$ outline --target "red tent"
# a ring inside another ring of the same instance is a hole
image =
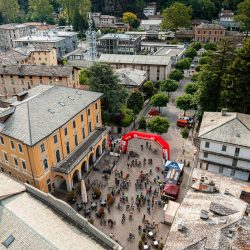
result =
[[[179,190],[179,186],[175,184],[167,183],[164,188],[163,191],[163,195],[169,196],[169,198],[177,199],[178,197]]]

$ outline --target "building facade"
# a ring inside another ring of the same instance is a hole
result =
[[[194,28],[194,31],[195,41],[206,43],[207,42],[218,42],[222,40],[225,36],[225,33],[226,29],[222,26],[215,24],[208,24],[202,23]]]
[[[102,127],[100,93],[80,90],[58,86],[40,85],[19,95],[16,102],[12,103],[11,105],[6,102],[1,104],[1,111],[0,152],[1,170],[22,182],[26,182],[45,192],[50,192],[56,189],[66,189],[71,192],[73,186],[87,174],[105,150],[107,142],[107,130]]]
[[[39,65],[45,65],[50,66],[57,65],[57,59],[56,48],[44,45],[30,45],[32,46],[24,47],[20,47],[12,49],[0,55],[1,64],[4,65],[18,65],[22,64]]]
[[[156,15],[156,13],[157,3],[155,2],[150,2],[152,3],[148,3],[147,5],[143,10],[143,14],[147,17]]]
[[[80,88],[79,79],[79,68],[68,66],[57,66],[35,65],[6,65],[0,67],[0,83],[1,81],[0,90],[1,96],[8,97],[27,90],[40,84],[44,84],[49,85],[54,84],[63,86],[67,87]]]
[[[6,24],[0,25],[0,49],[4,51],[6,51],[10,49],[15,47],[15,40],[26,36],[32,35],[36,30],[35,28],[24,24],[16,24],[12,23],[14,24]]]
[[[140,52],[141,50],[141,37],[134,37],[130,35],[126,34],[107,34],[97,39],[97,50],[99,53],[114,54],[136,54]]]
[[[223,110],[222,114],[219,112],[205,112],[202,121],[199,133],[200,145],[200,152],[199,157],[200,163],[200,167],[209,171],[231,177],[243,180],[250,180],[250,115],[235,113],[227,113]]]
[[[171,71],[172,61],[171,57],[162,56],[158,56],[136,55],[124,55],[106,54],[102,54],[99,59],[99,62],[102,62],[110,64],[114,69],[127,68],[137,69],[139,70],[146,71],[147,73],[147,80],[150,80],[155,82],[159,80],[165,80],[170,72]]]

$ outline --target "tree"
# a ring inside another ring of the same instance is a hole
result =
[[[177,81],[170,79],[168,79],[164,81],[161,84],[161,90],[164,91],[168,92],[168,97],[170,96],[170,92],[173,92],[177,90],[178,89],[178,85],[179,85]]]
[[[238,4],[237,9],[238,14],[235,17],[234,15],[234,20],[240,22],[241,25],[244,30],[246,30],[246,36],[248,36],[248,32],[250,29],[250,0],[246,0],[243,2]]]
[[[196,83],[188,83],[185,87],[185,93],[188,94],[192,95],[199,89],[199,85]]]
[[[223,75],[222,84],[222,96],[223,106],[228,108],[233,111],[238,112],[250,114],[250,62],[249,58],[250,52],[250,38],[246,38],[244,42],[243,46],[240,50],[236,52],[236,56],[229,64],[227,73]]]
[[[202,47],[201,43],[199,42],[192,42],[190,45],[190,47],[194,48],[196,51],[200,50]]]
[[[212,18],[216,16],[219,13],[216,11],[216,7],[213,1],[211,0],[190,0],[189,2],[193,10],[193,18],[198,19],[212,20]]]
[[[80,70],[79,78],[80,84],[88,84],[89,79],[90,75],[90,73],[88,69],[86,68],[84,68]]]
[[[189,129],[186,127],[181,130],[181,134],[184,139],[187,139],[189,135]]]
[[[53,11],[53,7],[50,3],[49,0],[29,0],[29,15],[31,19],[31,20],[36,21],[53,23],[53,19],[52,15]]]
[[[140,91],[137,90],[131,93],[130,94],[127,100],[127,107],[132,110],[133,110],[134,114],[138,114],[141,110],[143,108],[143,104],[144,102],[143,97]]]
[[[147,123],[144,117],[145,116],[141,116],[138,123],[139,127],[139,129],[146,129],[147,125]]]
[[[179,70],[177,69],[173,70],[169,75],[169,78],[173,80],[178,81],[182,80],[184,77],[183,73]]]
[[[151,102],[154,107],[158,107],[159,109],[159,113],[160,111],[160,107],[162,107],[166,106],[169,100],[169,99],[165,94],[161,92],[162,93],[155,94],[153,97],[152,95]]]
[[[123,21],[124,23],[128,23],[130,27],[132,27],[134,22],[137,20],[137,17],[134,13],[130,12],[127,12],[123,13]]]
[[[175,31],[176,32],[178,28],[186,27],[187,29],[191,24],[191,15],[192,11],[191,7],[188,7],[184,4],[177,2],[175,3],[173,3],[170,7],[166,8],[163,12],[163,19],[161,25],[161,29],[174,29]]]
[[[18,18],[21,14],[19,5],[18,4],[17,0],[0,0],[0,11],[2,15],[3,20],[5,23],[16,22]]]
[[[204,56],[199,59],[199,64],[203,65],[206,64],[210,63],[211,61],[210,57],[208,56]]]
[[[181,70],[182,72],[186,69],[189,69],[191,65],[191,61],[190,58],[185,58],[183,59],[182,59],[178,61],[177,62],[175,66],[175,68]]]
[[[197,54],[196,50],[192,47],[191,47],[187,49],[186,50],[184,53],[185,56],[191,59],[193,59]]]
[[[187,110],[190,110],[193,106],[193,100],[192,95],[188,94],[184,94],[184,95],[177,97],[176,102],[176,107],[182,110],[184,110],[184,117],[185,115]]]
[[[165,118],[158,116],[155,117],[151,119],[147,122],[147,127],[151,132],[159,134],[167,133],[169,128],[169,121]]]
[[[94,65],[89,68],[89,82],[90,90],[95,91],[102,93],[103,93],[102,100],[102,109],[104,114],[107,118],[109,120],[110,116],[115,114],[116,113],[120,112],[120,109],[125,100],[126,97],[126,93],[124,89],[119,85],[119,81],[118,77],[113,71],[109,64],[101,63],[95,63]]]
[[[217,45],[213,43],[209,42],[204,45],[204,49],[209,50],[213,50],[213,51],[217,50]]]
[[[149,98],[156,92],[156,90],[152,81],[148,81],[144,83],[143,86],[143,91],[148,99]]]

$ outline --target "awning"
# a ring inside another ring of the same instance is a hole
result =
[[[173,169],[177,170],[181,172],[183,168],[184,164],[175,162],[173,161],[167,161],[165,164],[165,168],[169,169]]]
[[[175,215],[180,205],[179,203],[169,200],[168,204],[166,204],[164,208],[165,214],[165,222],[169,224],[172,224],[174,220]]]
[[[178,185],[169,183],[167,183],[164,188],[163,191],[165,193],[171,196],[177,197],[179,192],[179,188]]]
[[[87,203],[88,202],[87,197],[87,193],[86,189],[85,182],[83,179],[81,182],[81,195],[82,201],[83,203]]]

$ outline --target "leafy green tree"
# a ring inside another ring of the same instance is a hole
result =
[[[181,70],[183,72],[185,69],[189,69],[191,65],[191,61],[190,58],[186,58],[178,60],[175,66],[175,68]]]
[[[161,90],[164,91],[168,92],[168,97],[170,96],[170,92],[173,92],[177,90],[178,89],[178,85],[179,85],[177,81],[170,79],[166,79],[168,80],[162,81],[161,86]]]
[[[159,117],[161,116],[157,116],[151,119],[147,122],[147,127],[151,132],[159,134],[167,133],[170,125],[169,124],[169,120],[168,122],[167,118]]]
[[[192,95],[196,93],[196,92],[199,88],[199,85],[196,83],[188,83],[185,87],[185,93],[188,94]]]
[[[3,21],[6,23],[16,22],[18,18],[21,14],[20,7],[17,0],[0,0],[0,11],[2,15]]]
[[[123,118],[122,117],[121,126],[124,127],[128,127],[133,122],[134,116],[133,111],[127,108],[123,107],[121,110]]]
[[[176,102],[176,107],[182,110],[184,110],[184,117],[185,115],[187,110],[190,110],[193,106],[193,99],[192,95],[188,94],[184,94],[184,95],[177,97]]]
[[[202,48],[202,44],[199,42],[192,42],[190,45],[190,47],[194,48],[196,51],[200,50]]]
[[[217,50],[217,45],[213,43],[209,42],[204,45],[204,49],[209,50],[213,50],[213,51]]]
[[[153,96],[152,96],[151,100],[151,104],[155,107],[158,107],[159,109],[159,113],[160,111],[160,107],[162,107],[166,106],[169,100],[169,98],[165,94],[161,92],[162,93],[158,93]]]
[[[184,53],[185,56],[191,59],[193,59],[197,54],[196,50],[192,47],[191,47],[187,49],[186,50]]]
[[[181,130],[181,134],[184,139],[187,139],[189,135],[189,129],[186,127]]]
[[[36,21],[44,22],[53,23],[53,17],[52,15],[53,11],[53,7],[50,3],[49,0],[29,0],[29,13],[28,13],[31,19],[31,20]]]
[[[183,73],[179,70],[177,69],[173,70],[169,75],[169,78],[173,80],[178,81],[182,80],[184,77]]]
[[[139,129],[146,129],[147,125],[147,123],[144,117],[145,116],[141,116],[138,123],[139,127]]]
[[[80,84],[88,84],[89,80],[90,74],[89,70],[86,68],[84,68],[80,70],[79,77]]]
[[[136,90],[136,91],[131,92],[129,96],[128,95],[127,103],[127,107],[132,110],[133,110],[134,114],[137,114],[142,110],[144,101],[143,98],[143,96],[140,91]]]
[[[110,116],[115,114],[119,112],[121,107],[124,102],[126,97],[126,93],[124,89],[119,85],[119,81],[118,77],[113,71],[109,64],[101,63],[95,63],[94,65],[89,68],[89,82],[90,90],[95,91],[102,93],[103,93],[102,100],[102,109],[105,116],[106,116],[108,120]]]
[[[202,56],[199,60],[199,64],[203,65],[206,64],[210,63],[211,62],[211,58],[208,56]]]
[[[244,42],[243,47],[237,51],[235,57],[229,64],[227,71],[223,76],[222,90],[222,94],[223,106],[228,108],[233,111],[238,112],[250,114],[250,56],[249,58],[250,52],[250,38],[247,38]]]
[[[243,29],[246,30],[246,36],[248,36],[248,33],[250,29],[250,0],[246,0],[238,4],[237,9],[238,14],[234,16],[234,20],[240,23]]]
[[[178,28],[186,27],[187,28],[191,26],[191,15],[192,11],[191,7],[187,7],[186,5],[182,3],[176,2],[177,3],[173,3],[170,7],[166,8],[163,12],[163,19],[161,24],[161,28],[164,29],[174,29],[175,31],[175,33]]]
[[[149,98],[156,92],[156,89],[152,81],[148,81],[144,83],[143,86],[143,91],[148,99]]]
[[[193,14],[192,12],[194,18],[199,19],[212,20],[213,17],[217,17],[218,12],[216,11],[216,7],[213,1],[211,0],[190,0],[189,3],[191,6],[193,10]]]

